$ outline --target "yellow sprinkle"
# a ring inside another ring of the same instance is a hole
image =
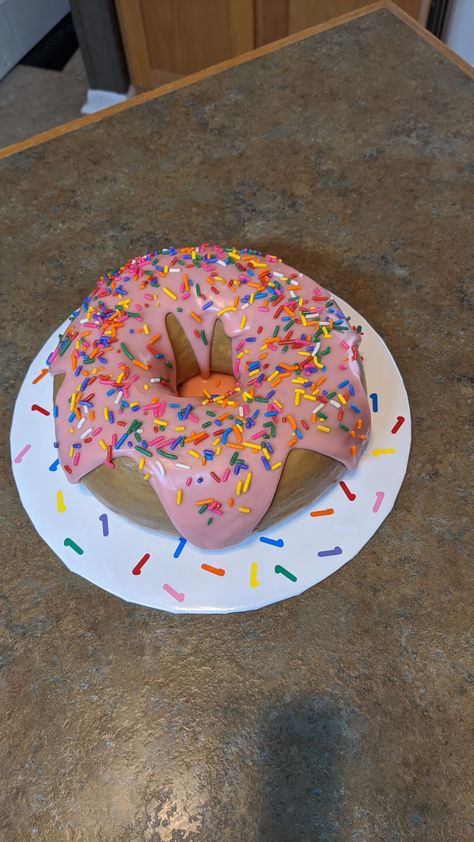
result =
[[[313,362],[316,367],[320,369],[321,369],[324,367],[323,364],[319,363],[318,359],[315,357],[313,357]]]
[[[277,371],[275,371],[267,378],[268,382],[272,382],[275,378],[279,376],[279,372]]]
[[[150,332],[149,328],[147,324],[145,324],[144,323],[143,328],[144,333],[148,335]]]
[[[305,393],[303,397],[308,400],[312,401],[316,401],[316,397],[314,395],[310,395]]]
[[[250,513],[251,511],[251,509],[247,507],[239,507],[238,510],[243,513]]]
[[[242,318],[240,325],[240,330],[243,330],[245,326],[247,320],[247,316],[245,314]]]
[[[163,292],[168,295],[171,299],[176,300],[177,300],[177,296],[171,291],[167,288],[163,286],[162,288]]]
[[[74,454],[74,449],[71,445],[69,452],[68,456],[69,456],[70,459]]]
[[[242,442],[241,444],[246,447],[255,450],[260,450],[262,446],[248,442]]]
[[[188,450],[188,454],[194,457],[199,459],[200,458],[200,454],[194,450]]]
[[[318,430],[322,431],[323,432],[330,432],[330,428],[322,425],[316,425]]]
[[[146,473],[143,475],[143,479],[145,480],[149,480],[150,476],[151,476],[150,473]]]
[[[345,405],[347,403],[343,395],[339,393],[338,394],[338,398],[341,403]]]
[[[142,470],[145,464],[145,460],[143,456],[142,456],[139,461],[138,467],[140,471],[141,470]]]
[[[252,478],[252,472],[248,472],[244,483],[243,490],[244,493],[247,493],[248,489],[249,489]]]
[[[63,513],[66,511],[67,507],[64,502],[63,496],[63,492],[59,489],[56,494],[57,509],[58,513]]]
[[[242,482],[240,479],[237,483],[236,490],[236,496],[240,496],[242,488]]]
[[[70,408],[71,412],[74,410],[76,401],[77,399],[77,394],[73,392],[71,397]]]
[[[270,460],[270,454],[266,447],[262,446],[262,451],[265,457],[269,462]]]
[[[104,418],[107,422],[108,418],[108,407],[104,407],[103,414],[104,414]]]
[[[372,454],[377,457],[377,456],[387,454],[392,454],[396,452],[394,448],[385,448],[381,449],[376,449],[372,450]]]
[[[325,326],[322,326],[323,336],[324,334],[325,338],[332,338],[331,334],[327,330]]]
[[[125,372],[123,371],[118,375],[117,379],[117,383],[121,383],[125,375]]]
[[[182,501],[182,495],[183,497],[182,490],[183,489],[178,489],[176,497],[176,501],[177,505],[180,505]]]
[[[233,306],[227,306],[218,311],[217,316],[221,316],[223,313],[231,311],[236,311],[237,309],[237,307]]]
[[[257,562],[252,560],[252,564],[250,566],[250,573],[249,584],[251,588],[258,588],[257,569]]]
[[[100,447],[104,450],[108,449],[107,448],[107,446],[105,442],[101,439],[100,438],[99,443]]]
[[[165,265],[164,268],[164,274],[167,274],[169,270],[169,266],[167,265]]]
[[[185,430],[185,426],[176,426],[175,429],[175,431],[179,431],[180,432]]]
[[[280,468],[282,464],[282,462],[280,461],[271,466],[271,470],[274,470]]]

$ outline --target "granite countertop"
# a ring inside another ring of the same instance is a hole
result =
[[[7,442],[13,401],[33,355],[92,285],[99,273],[155,246],[215,240],[277,253],[351,302],[387,341],[405,380],[413,415],[413,446],[408,472],[394,511],[355,560],[301,597],[253,613],[224,616],[172,616],[122,602],[69,572],[37,535],[19,501],[4,448],[2,485],[2,771],[1,842],[31,839],[131,842],[281,842],[312,840],[457,840],[473,838],[469,822],[468,646],[469,616],[468,540],[469,444],[467,413],[472,377],[469,361],[472,302],[472,202],[468,174],[472,159],[472,81],[390,12],[380,10],[1,161],[2,313],[2,431]]]

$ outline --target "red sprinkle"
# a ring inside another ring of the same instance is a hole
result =
[[[32,412],[33,411],[37,411],[46,416],[50,416],[50,412],[46,409],[34,403],[31,407]]]

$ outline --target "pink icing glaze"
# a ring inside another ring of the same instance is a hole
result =
[[[288,452],[298,446],[336,458],[349,469],[357,464],[370,432],[370,413],[367,397],[361,383],[358,350],[361,336],[342,314],[336,300],[315,282],[275,258],[246,250],[235,251],[206,245],[157,253],[134,259],[124,267],[101,278],[71,322],[48,361],[52,375],[66,374],[56,399],[56,431],[60,462],[73,483],[102,463],[127,455],[135,460],[157,494],[178,532],[197,545],[215,550],[243,540],[256,527],[273,499]],[[218,317],[231,341],[234,376],[238,384],[235,392],[201,399],[177,396],[175,359],[164,321],[167,314],[172,312],[187,334],[203,377],[209,377],[210,351],[213,329]],[[133,421],[139,431],[128,432]]]

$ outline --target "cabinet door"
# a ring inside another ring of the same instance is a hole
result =
[[[368,0],[255,0],[256,47],[258,46],[330,20],[341,15],[349,13],[367,5]],[[398,6],[413,17],[418,19],[425,25],[430,0],[393,0]]]
[[[138,87],[149,88],[180,76],[194,72],[254,48],[254,0],[116,0],[117,9],[132,82]]]

